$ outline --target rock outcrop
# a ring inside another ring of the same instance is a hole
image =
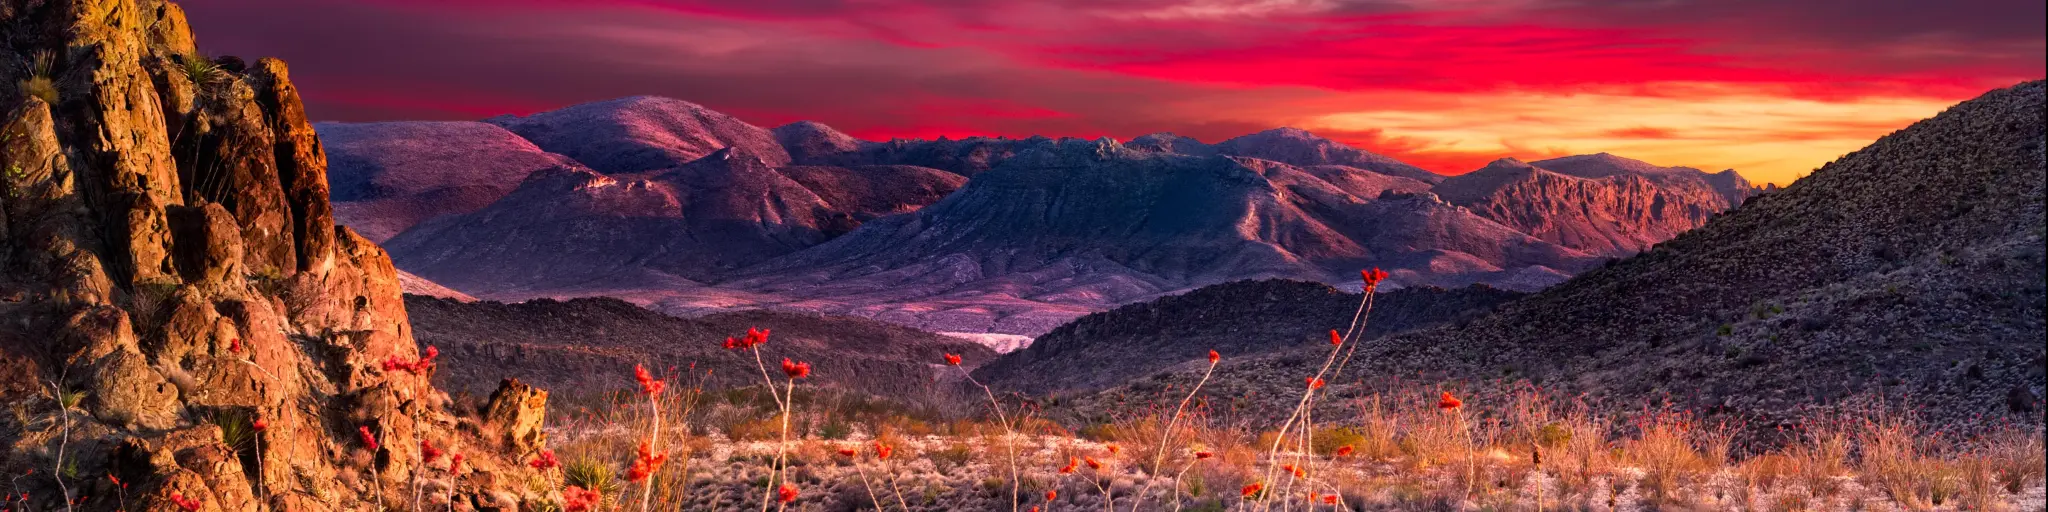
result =
[[[0,259],[0,361],[6,364],[4,398],[17,413],[0,420],[1,466],[15,476],[13,494],[35,510],[174,510],[173,497],[209,510],[359,510],[426,506],[485,511],[508,495],[539,503],[524,482],[541,476],[518,462],[528,455],[479,436],[484,420],[448,411],[447,397],[430,384],[433,354],[421,354],[409,328],[396,270],[382,248],[332,221],[324,155],[283,62],[267,58],[246,66],[201,60],[178,6],[157,0],[61,0],[0,3],[0,62],[38,62],[19,77],[11,64],[0,83]],[[422,440],[466,454],[462,467],[420,457]],[[416,499],[415,484],[436,490]]]
[[[1644,169],[1571,165],[1581,173],[1565,174],[1506,157],[1475,171],[1447,178],[1430,190],[1447,202],[1468,208],[1481,215],[1541,239],[1594,254],[1613,256],[1630,255],[1698,226],[1732,206],[1723,193],[1708,186],[1706,174],[1642,165]],[[1578,156],[1556,161],[1569,165],[1585,161]],[[1608,154],[1588,156],[1607,161]]]

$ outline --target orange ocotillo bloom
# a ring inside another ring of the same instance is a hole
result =
[[[1220,354],[1214,350],[1210,350],[1208,353],[1208,360],[1213,364],[1217,363],[1220,359]]]
[[[1326,382],[1320,378],[1310,377],[1305,379],[1309,389],[1319,389],[1325,386]]]
[[[359,433],[366,450],[373,453],[380,449],[380,445],[377,439],[367,426],[360,426]]]
[[[635,379],[641,387],[644,394],[651,396],[659,395],[665,388],[665,382],[661,380],[654,378],[652,374],[642,366],[636,364],[635,369]]]
[[[1441,393],[1437,408],[1445,410],[1454,410],[1460,408],[1463,404],[1461,400],[1457,398],[1447,391]]]
[[[892,453],[892,447],[879,441],[875,441],[874,446],[876,453],[877,459],[888,459]]]
[[[1361,271],[1361,276],[1366,288],[1369,289],[1376,288],[1377,284],[1384,280],[1388,275],[1387,273],[1376,267],[1376,268]]]
[[[1343,340],[1338,330],[1334,330],[1329,331],[1329,336],[1330,344],[1335,346],[1341,345]]]
[[[1242,487],[1241,492],[1242,496],[1246,498],[1251,498],[1259,494],[1263,487],[1261,483],[1255,482]]]
[[[1069,474],[1074,472],[1075,470],[1081,463],[1080,459],[1070,457],[1070,462],[1057,471],[1062,474]]]
[[[778,491],[778,501],[781,503],[789,503],[794,501],[798,498],[799,490],[795,486],[788,484],[783,484]]]
[[[1345,445],[1338,448],[1335,453],[1337,456],[1342,457],[1348,456],[1352,454],[1354,450],[1353,446],[1349,445]]]
[[[636,482],[642,481],[653,475],[666,460],[667,453],[657,454],[653,453],[651,446],[648,442],[642,441],[638,448],[638,456],[633,465],[629,468],[628,477],[629,481]]]
[[[811,370],[811,365],[807,362],[798,363],[786,358],[781,365],[787,376],[794,379],[807,377]]]
[[[957,366],[961,364],[962,360],[960,356],[955,354],[947,353],[943,355],[945,362],[949,365]]]

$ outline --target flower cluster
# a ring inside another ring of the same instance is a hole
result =
[[[644,394],[651,396],[659,395],[665,388],[665,382],[659,379],[654,378],[651,373],[642,366],[636,364],[635,369],[635,377]]]
[[[1254,482],[1241,488],[1241,493],[1244,498],[1249,499],[1258,496],[1263,489],[1263,484],[1256,482]]]
[[[795,486],[784,483],[778,490],[778,501],[785,504],[793,502],[798,498],[799,490]]]
[[[422,458],[424,462],[431,463],[437,460],[445,453],[440,449],[436,447],[427,439],[420,440]]]
[[[961,356],[955,354],[947,353],[943,355],[945,361],[948,365],[959,366],[962,362]]]
[[[1326,384],[1325,380],[1320,378],[1310,377],[1305,379],[1308,388],[1313,390],[1323,388]]]
[[[1388,274],[1379,268],[1375,268],[1368,270],[1361,270],[1361,277],[1367,290],[1371,290],[1376,288],[1378,284],[1388,277]]]
[[[744,337],[738,338],[728,337],[723,344],[724,348],[735,350],[740,350],[749,349],[757,346],[766,343],[770,334],[770,330],[764,329],[758,329],[750,327]]]
[[[811,365],[807,362],[794,362],[786,357],[782,363],[782,369],[789,378],[794,379],[807,377],[811,371]]]
[[[199,511],[203,504],[200,500],[193,498],[188,498],[177,492],[173,492],[170,497],[170,501],[180,509],[186,512],[194,512]]]
[[[1445,410],[1454,410],[1460,408],[1464,403],[1447,391],[1441,393],[1437,408]]]
[[[544,450],[533,460],[528,462],[529,466],[543,471],[559,467],[560,463],[553,450]]]
[[[877,440],[874,445],[878,459],[888,459],[893,452],[892,447]]]
[[[1331,346],[1337,346],[1342,345],[1343,341],[1341,334],[1336,330],[1332,329],[1329,333],[1329,338]]]
[[[433,368],[435,364],[434,360],[438,357],[439,352],[436,347],[428,346],[424,356],[409,362],[402,359],[395,355],[390,356],[383,362],[382,367],[386,372],[393,372],[402,371],[417,374],[423,373]]]
[[[628,472],[628,480],[634,482],[640,482],[645,480],[656,472],[667,459],[667,453],[657,454],[653,453],[651,445],[643,441],[638,448],[638,456]]]
[[[373,453],[379,450],[381,446],[375,436],[367,426],[358,427],[360,436],[366,450]]]
[[[562,491],[564,511],[569,512],[591,512],[597,510],[602,503],[603,497],[598,491],[571,485]]]

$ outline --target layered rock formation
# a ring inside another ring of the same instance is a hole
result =
[[[429,384],[432,364],[389,365],[425,361],[409,330],[397,274],[383,249],[332,222],[324,153],[282,61],[217,64],[200,58],[177,5],[155,0],[71,0],[0,3],[0,62],[38,62],[39,66],[8,66],[0,90],[0,297],[0,356],[7,368],[5,399],[17,408],[0,425],[6,465],[25,507],[38,510],[171,510],[173,496],[208,510],[353,510],[414,507],[414,501],[481,510],[513,510],[534,499],[524,482],[540,477],[517,462],[539,447],[530,435],[517,442],[501,436],[510,426],[445,410],[446,397]],[[538,415],[545,396],[523,391],[494,406],[511,417]],[[415,447],[428,440],[468,455],[463,467],[422,459]]]
[[[1614,256],[1631,255],[1697,226],[1737,203],[1728,202],[1728,196],[1708,185],[1705,174],[1645,165],[1628,167],[1586,165],[1592,162],[1612,162],[1613,158],[1603,154],[1552,160],[1581,172],[1568,175],[1510,158],[1498,160],[1481,169],[1442,180],[1431,190],[1444,200],[1536,237],[1589,253]]]

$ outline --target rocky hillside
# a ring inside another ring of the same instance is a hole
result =
[[[431,503],[459,502],[470,509],[513,511],[537,499],[525,482],[545,477],[520,464],[545,439],[537,429],[547,393],[511,384],[493,396],[486,415],[444,409],[447,397],[427,382],[436,367],[411,334],[396,272],[383,250],[352,230],[333,225],[325,156],[282,60],[202,59],[178,5],[152,0],[56,0],[0,3],[0,166],[0,316],[0,391],[15,412],[0,420],[0,468],[12,475],[8,508],[23,510],[372,510],[411,504],[413,481],[433,486]],[[467,456],[462,468],[425,460],[413,448],[426,440]]]
[[[348,226],[379,244],[423,221],[446,215],[475,211],[501,198],[531,173],[554,167],[581,167],[579,163],[564,156],[543,151],[525,139],[498,126],[479,122],[389,122],[381,123],[319,123],[314,126],[330,157],[328,173],[337,222]]]
[[[1699,225],[1732,206],[1727,197],[1709,185],[1704,173],[1669,170],[1631,161],[1635,166],[1593,164],[1597,162],[1618,163],[1616,158],[1600,155],[1552,160],[1577,170],[1578,174],[1564,174],[1509,158],[1498,160],[1478,170],[1442,180],[1431,190],[1448,202],[1471,209],[1478,214],[1547,241],[1594,254],[1614,256],[1630,255]]]
[[[2006,421],[2040,422],[2043,391],[2048,384],[2048,357],[2041,342],[2048,299],[2048,258],[2044,258],[2044,102],[2048,88],[2036,81],[1986,94],[1878,140],[1785,188],[1748,200],[1748,204],[1638,255],[1501,307],[1493,314],[1459,325],[1384,338],[1361,347],[1357,371],[1331,380],[1338,397],[1356,392],[1354,383],[1420,373],[1462,379],[1475,404],[1498,399],[1500,377],[1566,393],[1588,393],[1591,402],[1610,410],[1636,409],[1669,400],[1679,407],[1744,420],[1759,432],[1795,424],[1807,414],[1875,394],[1919,411],[1932,423],[1961,429]],[[1223,397],[1293,391],[1321,357],[1313,347],[1287,355],[1227,362],[1210,391]],[[1184,372],[1170,383],[1195,378]]]
[[[1294,350],[1307,346],[1326,345],[1329,329],[1346,330],[1359,308],[1362,296],[1315,282],[1264,280],[1227,283],[1088,315],[1050,331],[1026,349],[1009,353],[976,370],[974,376],[995,387],[1032,393],[1088,391],[1115,385],[1134,376],[1143,376],[1191,360],[1200,360],[1210,349],[1232,358]],[[1454,289],[1410,287],[1377,296],[1371,320],[1357,337],[1362,340],[1439,324],[1469,320],[1523,294],[1482,286]]]
[[[772,329],[771,341],[761,348],[771,367],[785,357],[818,363],[809,383],[851,389],[877,395],[909,399],[927,397],[946,353],[960,355],[969,367],[989,361],[996,354],[979,344],[865,319],[756,311],[720,314],[691,319],[663,315],[617,299],[596,298],[559,301],[540,299],[520,303],[468,302],[412,295],[405,297],[415,336],[423,343],[438,347],[447,363],[435,380],[447,390],[487,394],[500,373],[550,389],[608,393],[631,381],[635,363],[697,377],[689,380],[714,388],[761,384],[755,360],[720,346],[725,337],[741,335],[751,326]]]

